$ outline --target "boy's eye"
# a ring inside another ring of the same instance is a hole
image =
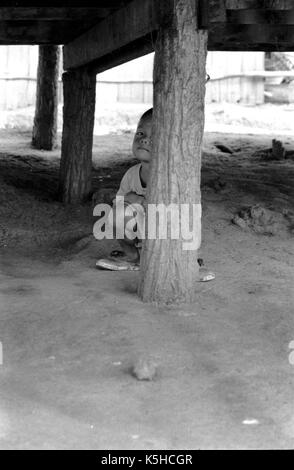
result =
[[[142,136],[143,134],[143,132],[139,131],[135,134],[138,136]]]

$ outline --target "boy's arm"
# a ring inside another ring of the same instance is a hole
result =
[[[121,181],[120,186],[117,192],[116,196],[124,196],[130,192],[131,192],[130,180],[129,175],[129,171],[127,171],[124,175]]]
[[[144,196],[137,195],[137,194],[133,192],[130,192],[125,195],[125,202],[132,204],[143,204],[145,198],[144,197]]]

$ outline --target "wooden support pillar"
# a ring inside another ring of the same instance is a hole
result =
[[[59,46],[51,45],[39,46],[39,56],[37,78],[36,104],[32,140],[32,146],[38,149],[51,150],[56,146],[57,140],[57,121],[58,99],[58,85],[59,65],[60,51]]]
[[[153,157],[151,167],[151,173],[148,185],[147,203],[162,204],[166,206],[172,203],[177,204],[180,211],[184,204],[196,207],[196,226],[194,232],[194,249],[185,251],[182,236],[176,240],[168,234],[168,239],[146,239],[144,243],[141,262],[141,278],[138,291],[143,301],[163,303],[178,302],[193,302],[197,297],[198,266],[197,259],[197,248],[199,248],[201,235],[201,196],[200,187],[201,151],[204,123],[204,111],[207,41],[207,31],[198,30],[197,0],[174,0],[172,24],[161,26],[155,48],[154,82],[153,149]]]
[[[91,190],[92,152],[95,110],[96,88],[96,74],[87,70],[86,67],[62,74],[63,76],[64,104],[63,111],[63,125],[62,146],[60,172],[60,196],[63,202],[68,203],[77,203],[82,202],[87,199]]]

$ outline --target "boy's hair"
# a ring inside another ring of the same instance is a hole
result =
[[[151,108],[148,110],[141,116],[140,121],[141,121],[148,118],[152,118],[153,112],[153,108]]]

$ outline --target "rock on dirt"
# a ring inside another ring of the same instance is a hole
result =
[[[154,379],[157,373],[157,363],[153,359],[147,358],[139,358],[135,363],[132,369],[132,374],[137,380],[142,381],[150,381]]]
[[[215,144],[215,147],[219,150],[224,153],[233,154],[234,152],[231,148],[226,145],[222,144]]]
[[[282,213],[278,213],[274,211],[261,206],[262,205],[256,205],[241,209],[234,217],[232,220],[233,223],[237,225],[244,230],[249,229],[253,230],[254,232],[266,235],[275,235],[279,233],[286,228],[290,228],[289,225],[289,220]]]
[[[272,141],[272,158],[276,160],[282,160],[286,158],[286,151],[281,141],[274,139]]]

